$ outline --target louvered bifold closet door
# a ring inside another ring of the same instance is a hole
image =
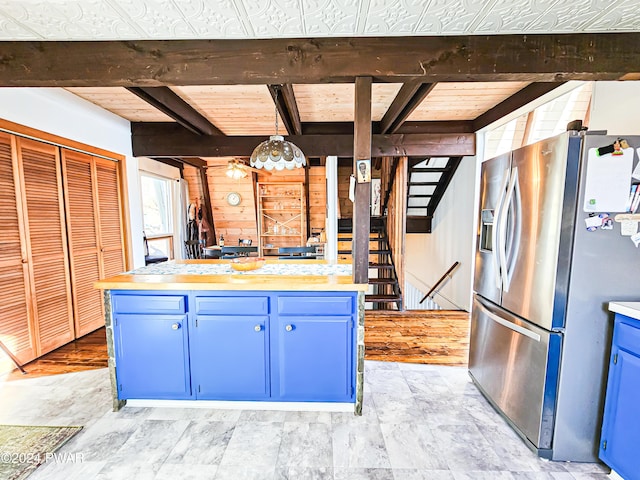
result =
[[[103,276],[100,267],[97,216],[96,185],[93,158],[89,155],[61,148],[67,222],[67,227],[76,338],[82,336],[104,325],[103,303],[100,291],[94,288],[93,284]]]
[[[32,313],[29,308],[29,274],[26,249],[24,245],[24,234],[21,218],[22,205],[19,180],[17,172],[17,161],[12,155],[12,136],[0,131],[0,340],[23,364],[36,357],[36,341],[32,321]],[[4,354],[0,352],[0,358],[4,359]]]
[[[119,188],[118,163],[114,161],[99,158],[95,158],[95,165],[97,177],[97,185],[99,212],[99,220],[100,242],[102,256],[103,274],[105,278],[121,273],[125,270],[122,227]]]
[[[38,344],[37,355],[40,356],[74,339],[74,331],[68,261],[67,242],[59,151],[56,146],[16,137],[18,163],[22,174],[22,183],[26,208],[24,212],[26,237],[30,270],[35,323],[37,330]]]

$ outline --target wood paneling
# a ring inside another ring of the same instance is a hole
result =
[[[37,330],[38,355],[48,352],[74,339],[74,330],[67,246],[66,239],[67,235],[64,214],[62,186],[58,147],[22,138],[17,138],[17,151],[25,197],[25,220],[31,277],[31,295],[34,300],[35,325]]]
[[[132,122],[160,122],[171,121],[172,119],[134,94],[122,87],[70,87],[65,89],[84,99]]]
[[[119,163],[21,136],[0,132],[0,337],[23,363],[42,355],[104,324],[103,305],[101,293],[93,288],[93,283],[103,277],[125,271],[124,242],[121,218]],[[51,142],[58,138],[41,134]],[[0,369],[7,363],[0,357]],[[38,134],[35,130],[26,129],[28,134]],[[11,129],[21,130],[15,123]],[[87,148],[103,153],[100,149]]]
[[[124,246],[124,224],[121,214],[122,209],[119,171],[119,162],[93,157],[96,189],[95,190],[98,205],[97,214],[100,237],[99,245],[101,256],[101,275],[107,277],[122,272],[126,270]]]
[[[36,353],[36,339],[32,332],[33,313],[29,307],[29,273],[26,252],[23,248],[24,234],[20,217],[22,204],[19,200],[21,196],[17,190],[20,186],[17,173],[17,158],[12,147],[14,140],[10,135],[0,131],[0,339],[5,345],[22,363],[35,357]],[[0,365],[4,364],[4,353],[0,353]]]
[[[353,214],[353,204],[349,197],[349,178],[351,174],[353,174],[353,165],[344,165],[338,164],[338,192],[339,214],[339,218],[352,218]]]
[[[208,168],[207,176],[210,192],[212,213],[217,236],[224,235],[225,245],[237,245],[239,239],[251,239],[253,245],[258,246],[257,220],[255,192],[253,174],[242,179],[234,180],[226,176],[224,168]],[[229,205],[226,199],[229,192],[238,192],[242,198],[240,204],[236,206]],[[217,165],[216,161],[212,161],[211,165]]]
[[[426,98],[411,114],[406,120],[410,121],[466,120],[473,120],[485,112],[528,85],[528,82],[470,82],[466,83],[438,83]],[[455,104],[452,104],[452,99],[455,99]]]
[[[65,195],[72,290],[74,305],[75,337],[82,336],[104,325],[104,309],[101,292],[93,288],[93,283],[101,278],[114,275],[125,270],[120,212],[118,170],[116,162],[97,158],[83,153],[62,149],[62,159]]]
[[[309,217],[308,219],[311,231],[312,232],[325,229],[326,205],[326,170],[324,166],[314,166],[309,168],[309,182],[308,186],[309,194]]]
[[[302,122],[336,122],[345,121],[352,122],[354,118],[355,89],[353,84],[298,84],[293,86],[300,116]],[[395,96],[401,87],[400,83],[382,83],[373,85],[371,102],[372,118],[375,122],[381,120]]]
[[[397,277],[400,285],[404,285],[404,267],[405,263],[404,250],[406,229],[407,165],[408,162],[407,157],[400,157],[397,162],[394,180],[391,190],[388,206],[387,227],[388,239],[391,250]],[[382,191],[386,191],[390,186],[386,183],[391,176],[390,168],[395,164],[391,161],[383,161],[383,167],[382,178],[383,180]]]
[[[468,361],[469,335],[469,313],[462,311],[409,311],[403,312],[366,310],[365,315],[365,358],[371,360],[447,365],[466,365]]]
[[[93,288],[93,283],[102,278],[99,257],[99,234],[97,222],[97,206],[95,196],[95,184],[93,172],[93,161],[90,155],[64,149],[62,153],[62,161],[64,182],[70,269],[74,312],[75,336],[79,336],[95,329],[104,323],[104,314],[100,291]]]
[[[172,87],[172,90],[178,94],[200,113],[220,129],[226,135],[274,135],[276,112],[275,107],[268,89],[266,85],[219,85],[217,86],[194,86]],[[279,134],[286,134],[282,120],[278,116]]]

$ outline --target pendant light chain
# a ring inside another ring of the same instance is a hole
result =
[[[278,117],[277,104],[278,98],[279,88],[275,88],[275,97],[274,101],[275,109],[275,135],[278,135]]]

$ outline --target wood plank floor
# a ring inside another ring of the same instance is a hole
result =
[[[371,360],[446,365],[466,365],[468,361],[470,313],[462,311],[400,311],[368,310],[365,313],[365,358]]]
[[[74,372],[107,367],[108,361],[105,328],[103,327],[55,350],[23,366],[28,374],[24,375],[16,368],[4,378],[5,381]]]

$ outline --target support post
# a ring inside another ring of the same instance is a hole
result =
[[[352,251],[353,261],[353,283],[368,283],[369,250],[370,214],[371,183],[370,177],[368,182],[356,183],[354,208],[353,209],[353,247]],[[354,143],[353,174],[357,177],[358,173],[357,168],[358,160],[371,160],[371,141],[372,137],[371,124],[371,103],[372,77],[357,77],[355,81]]]

